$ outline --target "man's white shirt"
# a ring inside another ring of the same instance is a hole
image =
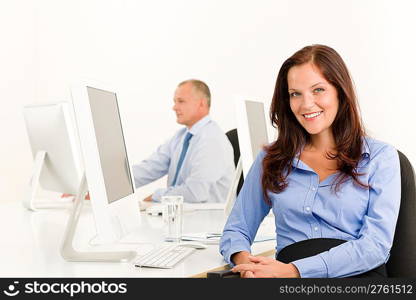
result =
[[[169,195],[182,195],[185,202],[192,203],[201,203],[205,202],[220,203],[225,201],[235,170],[232,146],[227,137],[215,121],[210,118],[210,116],[206,116],[193,125],[190,129],[184,128],[180,129],[172,138],[163,144],[147,159],[136,165],[132,166],[136,189],[156,180],[167,174],[168,178],[167,183],[168,187],[158,189],[153,193],[152,198],[155,201],[160,201],[162,196]],[[175,186],[172,186],[185,136],[189,131],[192,135],[184,160],[178,174]]]

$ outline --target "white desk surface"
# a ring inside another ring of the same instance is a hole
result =
[[[0,204],[0,226],[2,235],[0,239],[0,277],[190,277],[217,268],[226,264],[219,252],[218,245],[209,245],[207,249],[196,251],[172,269],[135,268],[132,263],[100,263],[92,262],[88,263],[66,262],[60,255],[59,249],[69,214],[69,209],[51,209],[34,212],[26,211],[20,202]],[[122,244],[117,245],[111,249],[130,250],[136,250],[139,255],[147,252],[163,242],[163,222],[161,216],[152,216],[142,213],[140,231],[126,238]],[[208,232],[221,232],[226,219],[222,210],[203,210],[205,211],[184,212],[184,228],[183,233]],[[95,233],[90,205],[86,204],[83,208],[75,239],[75,247],[80,250],[90,249],[92,251],[106,250],[105,246],[93,246]],[[252,253],[256,254],[271,250],[275,247],[275,241],[266,241],[253,244]],[[274,226],[270,226],[271,218],[266,218],[264,225],[259,229],[262,233],[274,231]]]

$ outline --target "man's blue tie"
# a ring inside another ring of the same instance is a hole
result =
[[[172,185],[173,187],[176,183],[177,178],[184,159],[188,148],[189,146],[189,142],[192,137],[192,135],[189,131],[185,136],[182,149],[178,163],[174,179],[172,183]]]

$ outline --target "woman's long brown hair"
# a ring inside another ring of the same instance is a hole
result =
[[[337,114],[332,125],[332,131],[336,146],[336,153],[327,153],[327,158],[336,160],[340,172],[335,181],[335,192],[339,189],[341,184],[351,177],[361,187],[369,187],[358,180],[359,174],[356,169],[361,156],[365,133],[360,116],[354,86],[346,65],[338,53],[330,47],[322,45],[311,45],[298,51],[284,62],[278,74],[270,110],[270,117],[273,126],[278,129],[278,137],[276,141],[264,149],[266,153],[262,163],[263,170],[262,177],[263,194],[266,202],[271,205],[268,192],[280,193],[288,186],[287,177],[292,169],[291,164],[297,154],[301,151],[302,147],[310,142],[310,135],[298,122],[290,107],[287,77],[290,68],[310,62],[320,70],[326,80],[336,88],[339,101],[339,105]]]

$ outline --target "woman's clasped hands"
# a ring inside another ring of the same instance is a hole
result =
[[[240,272],[242,278],[299,278],[300,276],[299,272],[295,265],[283,263],[279,261],[269,257],[255,256],[249,255],[247,259],[251,262],[237,265],[231,269],[234,272]]]

